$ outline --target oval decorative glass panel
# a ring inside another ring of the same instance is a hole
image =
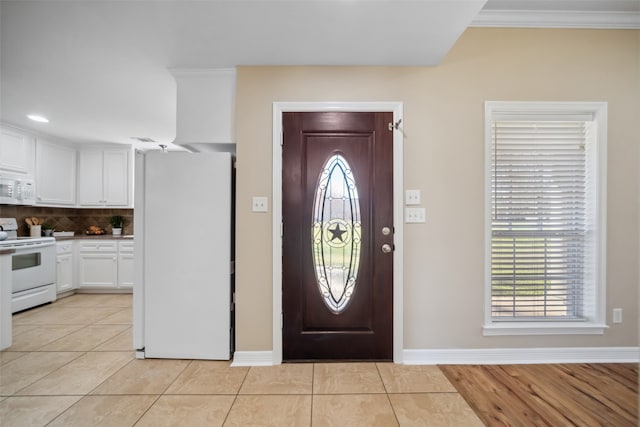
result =
[[[314,269],[320,295],[328,308],[335,314],[343,312],[349,303],[355,290],[360,259],[361,243],[361,225],[360,206],[357,188],[351,168],[345,158],[339,154],[334,154],[328,159],[320,173],[315,193],[312,217],[312,245]]]

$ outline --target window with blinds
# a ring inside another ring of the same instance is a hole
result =
[[[511,320],[578,320],[584,318],[585,279],[590,199],[593,193],[590,189],[589,158],[592,144],[591,121],[562,116],[534,115],[532,119],[523,120],[520,116],[492,120],[491,127],[491,316],[494,321]]]
[[[607,102],[521,102],[485,101],[485,290],[483,335],[602,334],[606,329],[606,218]]]

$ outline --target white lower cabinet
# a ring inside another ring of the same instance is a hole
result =
[[[117,288],[117,274],[118,268],[117,245],[117,241],[79,240],[78,245],[78,284],[80,288],[87,288],[110,289]]]
[[[133,288],[134,272],[134,257],[133,248],[134,244],[133,241],[120,241],[118,244],[118,287],[131,289]]]
[[[133,241],[103,240],[79,240],[78,245],[78,287],[82,289],[131,289],[133,285],[134,266],[133,251]]]
[[[67,292],[72,290],[75,288],[74,277],[74,266],[73,241],[64,241],[62,242],[57,242],[56,245],[57,277],[56,285],[57,287],[57,293]]]

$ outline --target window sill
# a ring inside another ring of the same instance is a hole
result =
[[[602,335],[608,327],[606,324],[599,324],[583,322],[495,322],[483,325],[483,336],[498,336],[521,335]]]

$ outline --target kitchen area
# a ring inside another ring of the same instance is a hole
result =
[[[189,358],[229,360],[233,352],[234,338],[232,238],[233,234],[232,157],[230,153],[192,153],[187,151],[141,150],[122,144],[103,145],[55,143],[20,129],[2,125],[0,129],[0,273],[1,285],[0,310],[2,338],[1,350],[12,346],[11,319],[13,315],[78,294],[133,294],[131,350],[140,358]],[[175,232],[182,218],[208,225],[195,233]],[[210,191],[202,191],[208,183],[212,185]]]
[[[9,216],[0,218],[0,225],[7,234],[6,238],[0,241],[0,246],[14,248],[17,252],[16,279],[20,279],[21,284],[13,283],[12,313],[18,312],[75,292],[131,292],[133,280],[133,233],[114,235],[109,222],[112,218],[122,219],[125,224],[133,224],[132,209],[115,210],[111,213],[105,212],[81,212],[75,214],[71,209],[3,206],[3,215]],[[41,287],[57,285],[47,292]],[[132,225],[128,225],[124,230],[132,230]],[[88,225],[80,225],[84,220]]]
[[[8,331],[5,326],[12,315],[78,293],[132,293],[134,268],[133,209],[133,150],[131,146],[117,145],[77,145],[44,137],[22,129],[2,124],[0,128],[0,248],[10,260],[6,263],[10,269],[2,278],[2,331]],[[12,341],[4,333],[2,343],[3,349]]]
[[[0,121],[0,312],[1,350],[11,347],[11,317],[75,294],[132,294],[132,333],[130,350],[134,350],[137,358],[181,358],[230,360],[234,346],[234,145],[224,142],[233,140],[232,116],[235,87],[235,68],[204,71],[173,71],[179,94],[178,109],[188,114],[178,115],[176,140],[172,143],[160,144],[133,137],[131,143],[80,142],[56,137]],[[201,224],[190,232],[183,230],[185,223]],[[220,94],[214,103],[208,102],[210,93]],[[206,125],[194,126],[193,118]]]

